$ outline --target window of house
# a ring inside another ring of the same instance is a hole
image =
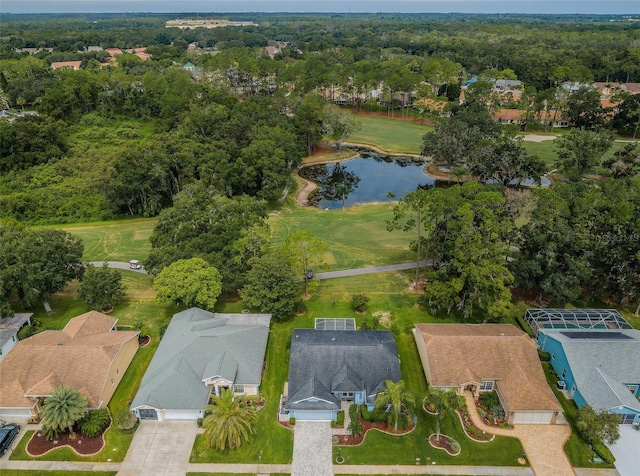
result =
[[[114,379],[111,379],[111,383],[113,386],[114,382]]]
[[[619,416],[620,420],[620,424],[633,424],[635,416],[634,414],[620,414]]]
[[[12,336],[12,341],[15,342],[16,341],[16,337],[14,336]]]
[[[566,368],[565,370],[564,368],[561,376],[563,380],[566,376],[567,372]]]
[[[245,391],[244,385],[239,384],[235,384],[237,385],[234,385],[234,393],[244,393]]]
[[[116,375],[119,375],[119,369],[116,369]]]
[[[493,390],[494,384],[494,382],[492,381],[483,381],[480,387],[480,391],[489,391]]]
[[[555,360],[556,356],[556,354],[554,353],[551,355],[551,359],[554,360]]]
[[[628,384],[627,385],[627,386],[632,394],[634,395],[637,393],[640,386],[637,384],[632,384],[634,385]]]

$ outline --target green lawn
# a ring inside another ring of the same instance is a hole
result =
[[[419,154],[424,134],[432,130],[432,126],[423,125],[404,120],[387,118],[355,115],[356,119],[361,126],[360,129],[348,137],[347,141],[375,146],[391,153],[406,153]]]
[[[324,258],[325,266],[320,267],[319,271],[325,270],[346,269],[409,262],[415,259],[415,255],[408,250],[408,243],[414,238],[412,233],[397,231],[390,232],[386,230],[386,222],[394,216],[389,204],[371,204],[344,209],[328,210],[290,206],[284,207],[268,218],[272,229],[272,246],[279,246],[290,232],[300,229],[308,230],[328,243],[329,251]]]
[[[155,224],[155,219],[132,219],[107,222],[102,222],[66,225],[57,225],[56,227],[74,234],[82,238],[85,247],[83,257],[84,261],[116,261],[127,262],[132,259],[142,260],[147,257],[151,247],[149,240]]]
[[[547,165],[548,170],[550,171],[556,168],[556,164],[557,154],[554,147],[554,141],[533,142],[529,141],[525,141],[523,144],[526,150],[532,155],[536,155],[544,161]],[[612,146],[605,155],[605,159],[610,157],[617,151],[623,148],[627,143],[614,142]]]

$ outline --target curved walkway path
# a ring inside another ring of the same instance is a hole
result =
[[[570,476],[576,474],[564,452],[564,444],[571,434],[571,426],[558,424],[550,425],[532,425],[520,424],[511,429],[497,428],[486,426],[477,413],[473,394],[469,391],[465,391],[465,397],[469,414],[474,424],[480,429],[493,434],[510,437],[514,437],[520,440],[534,473],[538,476]]]

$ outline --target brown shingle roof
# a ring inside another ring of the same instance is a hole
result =
[[[19,342],[0,364],[0,407],[31,407],[33,403],[26,395],[36,396],[49,395],[55,386],[66,385],[79,390],[87,396],[89,407],[97,407],[100,403],[103,388],[112,362],[124,343],[137,336],[138,331],[111,331],[117,321],[112,317],[93,311],[71,319],[62,331],[51,330],[45,331]]]
[[[415,324],[418,331],[417,339],[421,336],[426,346],[431,375],[431,385],[439,387],[457,387],[469,383],[480,383],[484,380],[495,380],[504,396],[510,411],[523,410],[539,410],[562,411],[560,406],[549,388],[540,363],[535,345],[526,334],[513,326],[501,324]]]
[[[73,68],[75,70],[79,70],[81,67],[82,61],[67,61],[63,62],[52,62],[50,66],[54,69],[58,69],[62,68],[67,67]]]

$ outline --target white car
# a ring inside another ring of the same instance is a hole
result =
[[[139,270],[143,267],[140,265],[138,260],[131,260],[129,263],[129,265],[130,269]]]

